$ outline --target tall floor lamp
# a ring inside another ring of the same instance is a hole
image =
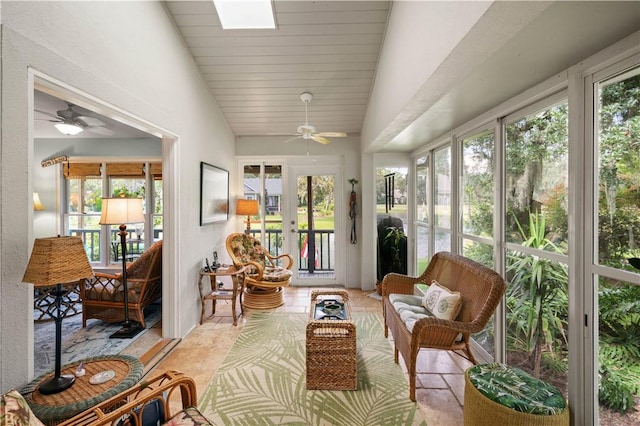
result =
[[[46,238],[39,238],[35,240],[30,259],[23,277],[23,282],[30,283],[37,287],[49,287],[55,284],[55,303],[47,308],[47,314],[54,318],[56,334],[55,341],[55,372],[53,377],[39,386],[39,392],[46,395],[60,392],[72,386],[76,377],[72,375],[61,375],[61,325],[63,314],[61,307],[62,297],[68,292],[63,289],[62,283],[68,283],[93,276],[93,271],[90,264],[81,237],[62,236]]]
[[[246,225],[245,234],[250,235],[250,216],[257,215],[259,212],[259,205],[258,200],[242,199],[237,199],[236,214],[237,215],[247,216],[247,220]]]
[[[118,197],[114,198],[102,198],[102,212],[100,220],[101,225],[119,225],[120,232],[119,232],[122,255],[122,273],[121,280],[123,289],[124,319],[121,329],[109,336],[111,338],[132,338],[143,330],[143,327],[138,323],[129,319],[128,304],[128,292],[126,262],[126,239],[127,235],[126,228],[126,224],[139,223],[144,222],[144,217],[141,198],[131,198]]]

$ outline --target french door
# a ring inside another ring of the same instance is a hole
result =
[[[345,211],[341,168],[335,166],[297,165],[288,167],[288,185],[289,213],[283,230],[288,236],[288,251],[294,259],[293,285],[320,285],[343,284],[343,271],[344,247],[346,243],[344,231],[344,214],[338,214]]]

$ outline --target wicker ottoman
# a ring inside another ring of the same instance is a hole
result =
[[[465,372],[464,413],[464,426],[492,426],[496,425],[525,426],[539,425],[544,426],[568,426],[570,419],[568,405],[558,389],[530,376],[521,370],[498,363],[476,365]]]
[[[347,292],[339,290],[319,290],[312,292],[310,315],[306,330],[306,385],[309,390],[319,389],[332,390],[357,390],[356,355],[356,329],[351,313]],[[329,296],[339,302],[340,309],[338,315],[329,315],[317,318],[316,312],[321,310],[317,303],[327,299],[319,296]]]

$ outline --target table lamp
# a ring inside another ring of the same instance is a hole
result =
[[[35,240],[30,259],[22,281],[28,283],[32,283],[37,287],[49,287],[55,284],[55,303],[47,308],[47,314],[54,318],[56,334],[55,347],[55,370],[54,377],[39,386],[39,392],[46,395],[60,392],[72,386],[75,380],[74,375],[61,375],[61,325],[63,314],[61,310],[61,300],[67,291],[63,289],[62,283],[68,283],[93,276],[93,271],[90,264],[81,237],[62,236],[46,238],[39,238]]]
[[[143,330],[140,324],[134,321],[129,321],[128,302],[128,292],[126,262],[126,224],[140,223],[145,221],[142,207],[142,198],[136,198],[114,197],[116,198],[102,198],[102,212],[100,220],[101,225],[119,225],[120,232],[119,233],[122,252],[122,280],[124,311],[124,321],[121,329],[110,335],[110,338],[132,338]]]
[[[257,200],[243,199],[238,199],[236,209],[236,215],[246,215],[247,217],[246,227],[245,234],[250,235],[250,216],[257,215],[259,212],[259,204]]]

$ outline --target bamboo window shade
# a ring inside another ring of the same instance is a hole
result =
[[[100,170],[101,166],[100,163],[64,163],[63,168],[63,174],[65,178],[97,177],[98,178],[102,175]]]
[[[65,178],[74,178],[101,177],[101,163],[63,163],[63,174]],[[106,175],[111,176],[144,177],[144,169],[145,163],[106,163]],[[154,180],[162,180],[162,163],[150,163],[149,168]]]
[[[108,163],[106,166],[106,174],[109,176],[144,176],[144,163]]]
[[[154,180],[162,180],[162,163],[151,163],[150,166],[150,172],[153,177]]]

